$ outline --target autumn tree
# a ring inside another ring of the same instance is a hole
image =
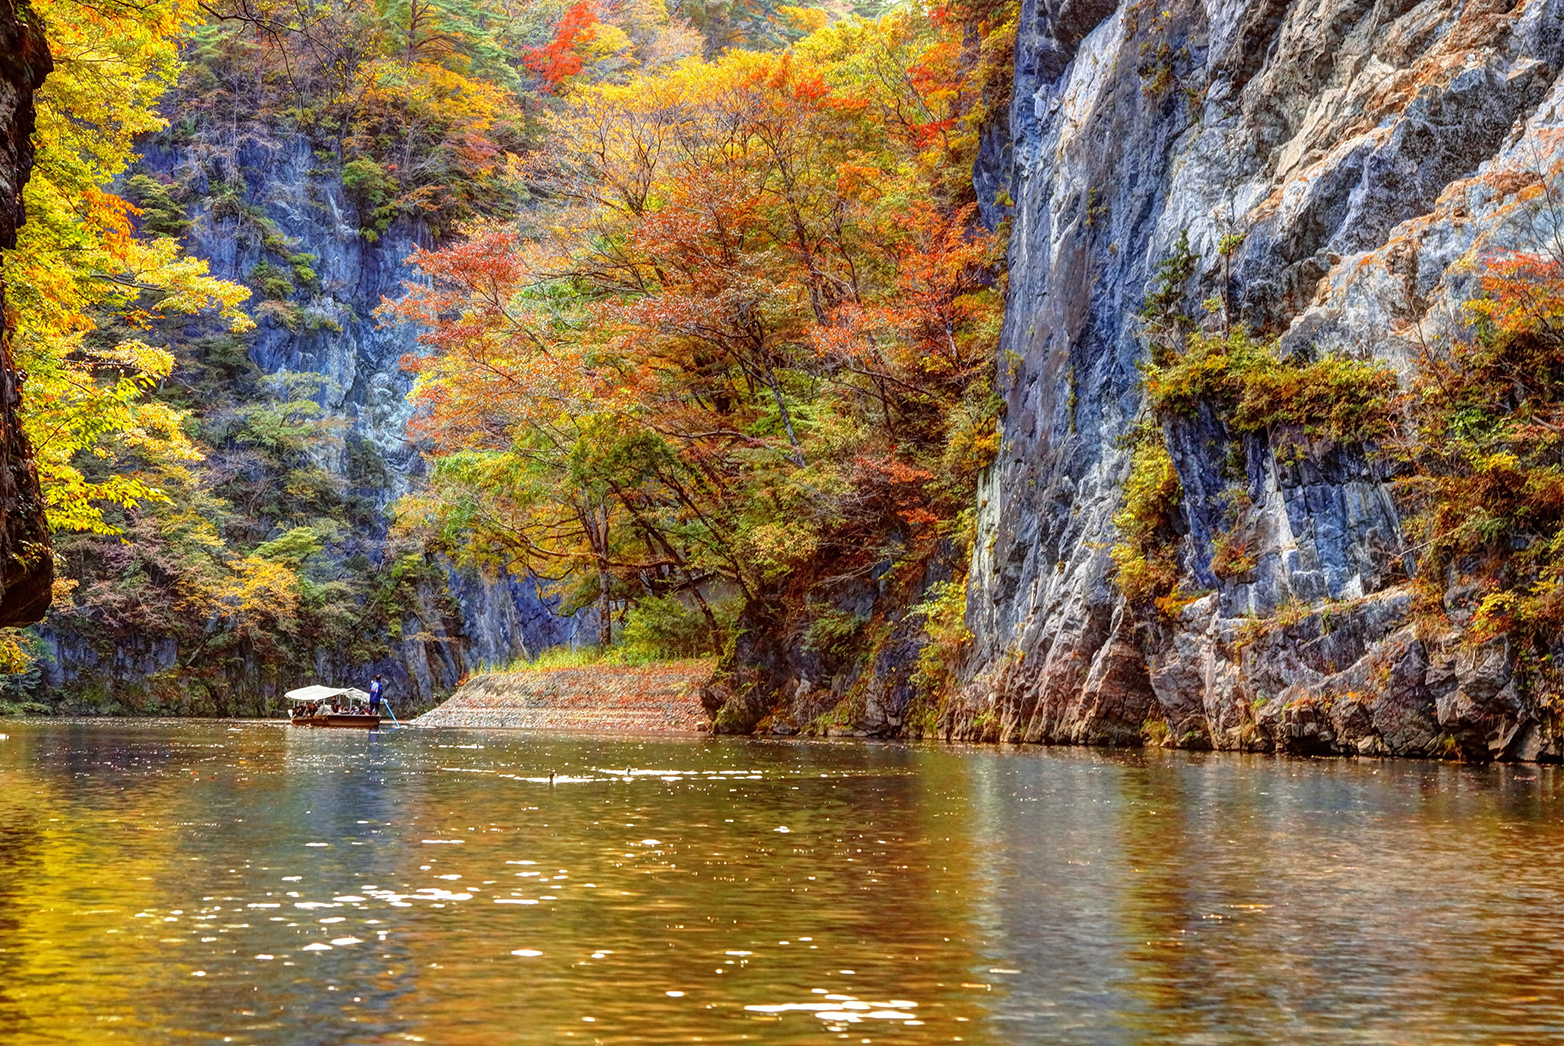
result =
[[[561,567],[600,578],[600,606],[678,593],[716,628],[706,597],[713,583],[755,601],[826,565],[850,577],[896,546],[929,541],[955,515],[995,445],[987,373],[999,316],[995,240],[978,227],[971,202],[942,183],[937,173],[975,148],[959,30],[942,20],[910,12],[825,26],[787,53],[730,52],[712,62],[690,62],[625,83],[576,84],[547,121],[548,143],[525,167],[532,191],[547,207],[511,225],[474,227],[466,244],[414,257],[432,283],[411,289],[396,311],[424,326],[428,357],[413,361],[424,430],[435,442],[448,498],[474,508],[442,533],[447,542],[497,552],[505,565],[535,567],[547,546]],[[543,500],[515,465],[527,460],[527,476],[554,477]],[[431,501],[419,500],[411,517],[431,519]]]

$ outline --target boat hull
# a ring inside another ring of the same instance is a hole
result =
[[[378,715],[356,714],[325,714],[291,719],[291,724],[295,726],[370,729],[377,729],[382,718]]]

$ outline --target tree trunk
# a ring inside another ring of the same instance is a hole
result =
[[[599,588],[598,611],[599,615],[598,630],[598,645],[601,650],[607,650],[612,643],[611,601],[609,575],[604,562],[600,557],[598,574]]]
[[[764,369],[764,380],[773,397],[785,429],[786,434],[793,450],[792,458],[801,469],[805,464],[802,448],[796,436],[792,421],[774,372],[768,352],[762,347],[761,358]]]
[[[612,627],[611,578],[608,566],[608,556],[609,520],[607,506],[600,508],[601,517],[596,522],[594,544],[597,558],[599,593],[598,606],[599,619],[598,626],[598,643],[600,650],[607,650],[612,644]]]

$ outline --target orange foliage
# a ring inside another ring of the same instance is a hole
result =
[[[1536,253],[1490,254],[1484,261],[1484,274],[1479,278],[1483,296],[1466,304],[1468,314],[1488,320],[1502,335],[1513,336],[1532,333],[1558,340],[1562,328],[1561,299],[1562,265],[1559,259]]]
[[[831,562],[848,575],[883,555],[888,542],[925,548],[964,504],[993,446],[994,406],[988,383],[1000,310],[997,238],[978,225],[973,202],[949,194],[941,172],[970,161],[976,140],[965,120],[978,95],[967,82],[961,26],[911,13],[826,26],[784,55],[731,51],[711,63],[690,62],[625,85],[574,86],[550,124],[550,143],[528,163],[536,196],[552,202],[534,221],[472,228],[465,243],[412,258],[429,285],[411,285],[394,312],[423,326],[428,357],[406,362],[417,374],[418,427],[449,460],[444,472],[479,516],[420,505],[453,543],[531,564],[551,561],[598,577],[599,592],[685,590],[716,575],[753,597],[813,562]],[[592,22],[581,4],[533,65],[551,83],[572,75],[568,52]]]
[[[1465,640],[1479,643],[1505,633],[1518,651],[1521,680],[1544,706],[1560,709],[1562,609],[1562,517],[1565,507],[1561,459],[1565,449],[1565,413],[1562,409],[1562,297],[1560,260],[1536,253],[1504,253],[1485,257],[1479,297],[1465,305],[1475,327],[1469,336],[1428,345],[1406,402],[1409,437],[1403,449],[1404,467],[1398,486],[1414,513],[1408,523],[1409,535],[1421,551],[1417,570],[1429,606],[1438,607],[1451,580],[1464,577],[1477,581],[1485,592],[1470,621],[1459,622]]]
[[[597,31],[598,18],[588,0],[578,0],[563,15],[550,42],[542,47],[532,49],[524,58],[526,66],[541,77],[544,93],[557,93],[565,80],[580,73],[583,68],[583,58],[579,49],[593,39]]]

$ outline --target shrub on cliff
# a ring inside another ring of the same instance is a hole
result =
[[[1408,510],[1408,539],[1420,550],[1418,578],[1426,612],[1448,620],[1442,594],[1455,583],[1475,583],[1480,594],[1477,608],[1459,608],[1461,634],[1471,644],[1506,634],[1518,649],[1523,682],[1544,703],[1560,711],[1562,610],[1562,511],[1562,427],[1562,261],[1546,253],[1507,253],[1484,259],[1478,295],[1465,306],[1469,327],[1425,345],[1414,380],[1403,402],[1404,438],[1397,449],[1403,470],[1396,487]]]
[[[1393,425],[1392,407],[1399,390],[1395,373],[1379,361],[1353,359],[1333,352],[1314,359],[1300,353],[1283,358],[1274,339],[1257,339],[1241,324],[1226,334],[1199,332],[1189,334],[1182,351],[1170,354],[1162,364],[1144,368],[1144,382],[1154,412],[1192,415],[1203,401],[1215,409],[1233,433],[1294,433],[1339,444],[1379,443],[1390,435]]]
[[[1404,526],[1424,617],[1435,633],[1469,648],[1503,636],[1514,646],[1521,682],[1542,706],[1559,710],[1561,686],[1562,519],[1562,347],[1561,261],[1558,249],[1499,253],[1482,259],[1476,295],[1463,306],[1465,321],[1424,342],[1406,386],[1379,360],[1303,353],[1282,357],[1275,339],[1258,339],[1242,326],[1221,332],[1185,331],[1182,288],[1196,270],[1184,240],[1161,266],[1145,312],[1152,360],[1143,365],[1144,385],[1155,418],[1191,418],[1205,411],[1232,435],[1263,434],[1272,453],[1286,454],[1310,440],[1360,448],[1390,476],[1405,513]],[[1178,499],[1178,480],[1154,426],[1144,422],[1132,439],[1132,467],[1115,524],[1120,536],[1112,551],[1120,590],[1133,605],[1174,592],[1179,578],[1171,513]],[[1245,578],[1256,566],[1245,527],[1250,502],[1244,490],[1229,489],[1231,529],[1217,537],[1209,559],[1214,573],[1233,582]],[[1476,591],[1468,605],[1446,605],[1447,592]]]
[[[1145,604],[1169,595],[1178,583],[1177,540],[1177,516],[1181,495],[1180,481],[1164,442],[1163,434],[1156,421],[1148,417],[1137,427],[1127,442],[1131,450],[1131,470],[1124,484],[1121,508],[1113,517],[1117,538],[1109,553],[1116,567],[1115,583],[1130,604]]]

